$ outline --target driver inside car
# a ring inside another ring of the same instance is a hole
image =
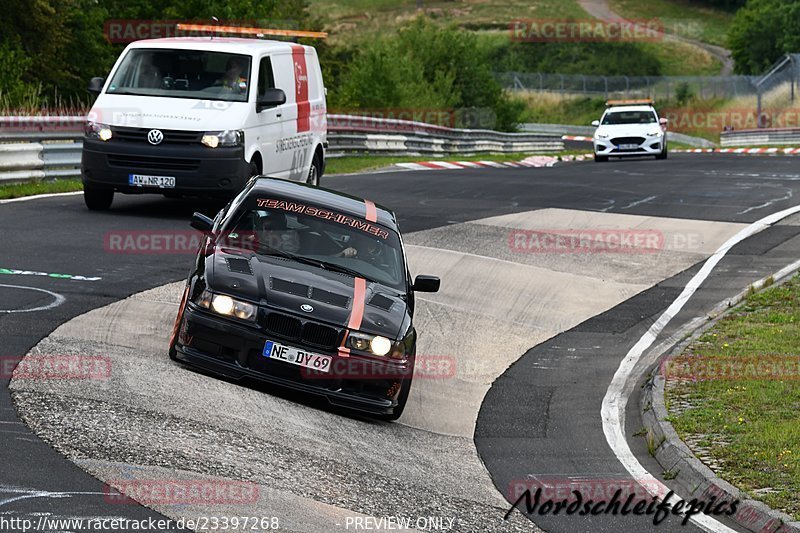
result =
[[[265,214],[258,217],[256,228],[258,238],[261,244],[280,251],[295,254],[300,250],[300,238],[297,230],[288,228],[286,215],[276,211],[270,211]]]

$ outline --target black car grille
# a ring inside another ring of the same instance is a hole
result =
[[[302,329],[302,324],[299,319],[278,313],[271,313],[267,316],[265,328],[266,328],[267,332],[289,339],[299,339]]]
[[[163,135],[163,141],[159,144],[175,144],[200,143],[203,133],[201,132],[174,130],[160,130]],[[126,142],[148,142],[147,137],[148,133],[153,128],[112,127],[113,139]]]
[[[639,145],[644,143],[645,139],[641,137],[621,137],[619,138],[615,138],[611,139],[612,144],[618,146],[622,144],[634,144]]]
[[[127,168],[160,170],[171,171],[193,171],[198,169],[201,161],[193,159],[187,159],[159,157],[130,156],[114,155],[108,155],[108,163],[110,166]]]
[[[338,347],[342,334],[340,329],[313,322],[304,322],[297,318],[274,312],[267,315],[265,326],[267,333],[289,340],[300,341],[301,344],[331,351]]]

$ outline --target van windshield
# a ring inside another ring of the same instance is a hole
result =
[[[127,53],[111,81],[106,92],[110,94],[117,94],[246,102],[250,83],[250,58],[245,55],[195,50],[171,49],[132,49]]]

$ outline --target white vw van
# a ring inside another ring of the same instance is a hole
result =
[[[88,90],[98,95],[86,122],[82,158],[82,177],[87,208],[99,211],[110,208],[114,193],[159,193],[167,196],[196,195],[233,197],[251,176],[261,174],[318,185],[325,166],[327,139],[325,90],[315,48],[294,43],[243,38],[187,37],[137,41],[127,46],[106,79],[93,77]]]

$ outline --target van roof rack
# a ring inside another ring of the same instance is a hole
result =
[[[624,99],[622,100],[608,100],[606,103],[606,107],[618,106],[629,105],[653,105],[654,101],[651,99]]]
[[[249,27],[225,26],[201,24],[188,24],[180,23],[176,25],[176,30],[203,32],[233,34],[261,38],[265,36],[299,37],[324,39],[328,37],[328,32],[319,32],[295,30],[272,29]]]

